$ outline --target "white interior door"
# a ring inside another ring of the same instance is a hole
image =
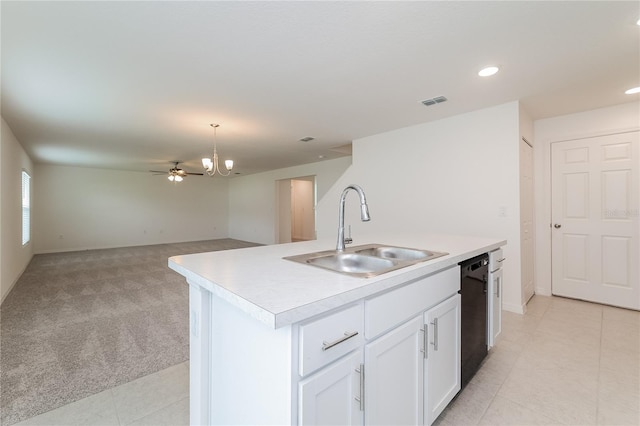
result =
[[[625,133],[556,143],[552,144],[552,294],[640,310],[639,256],[640,176],[639,132]]]
[[[521,301],[523,305],[534,295],[534,210],[533,147],[525,140],[521,138],[520,145],[520,217],[521,225],[520,229],[521,237]]]

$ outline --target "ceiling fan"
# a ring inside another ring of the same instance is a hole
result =
[[[190,175],[203,175],[203,173],[195,173],[187,172],[182,169],[178,167],[180,161],[174,161],[174,167],[169,169],[168,174],[168,179],[173,182],[181,182],[185,176]],[[151,173],[166,175],[167,172],[150,170]]]

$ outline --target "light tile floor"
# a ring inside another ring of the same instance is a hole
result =
[[[529,302],[525,316],[503,311],[503,333],[476,375],[464,390],[441,415],[435,423],[440,426],[463,425],[640,425],[640,312],[554,297],[536,296]],[[188,363],[183,363],[24,421],[20,425],[187,425],[189,416],[188,379]]]
[[[503,330],[497,344],[491,351],[476,375],[465,389],[440,416],[436,423],[440,426],[461,425],[640,425],[640,312],[621,309],[563,298],[536,296],[529,302],[525,316],[503,311]]]
[[[40,426],[65,425],[75,425],[79,426],[100,425],[108,426],[131,425],[139,426],[146,425],[159,425],[176,426],[189,424],[189,362],[185,362],[91,396],[21,422],[15,425],[36,425]]]

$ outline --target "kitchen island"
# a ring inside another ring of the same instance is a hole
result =
[[[169,267],[186,277],[190,290],[190,399],[191,424],[300,424],[330,422],[362,424],[388,421],[430,424],[459,389],[459,354],[455,365],[455,352],[459,350],[459,262],[496,249],[505,244],[505,240],[452,236],[424,235],[401,236],[391,234],[357,244],[377,243],[443,252],[448,255],[369,278],[358,278],[282,259],[291,256],[332,249],[335,241],[323,240],[178,256],[169,259]],[[438,386],[442,387],[445,399],[431,398]],[[429,362],[437,362],[440,357],[443,364],[429,373]],[[436,377],[435,371],[451,371],[450,375]],[[440,321],[429,321],[430,315],[441,315]],[[451,328],[451,334],[442,333],[443,327]],[[434,380],[441,384],[429,387]]]

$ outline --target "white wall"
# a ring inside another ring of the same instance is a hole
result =
[[[534,160],[535,174],[536,220],[538,225],[536,229],[536,294],[551,295],[551,209],[550,192],[551,184],[550,180],[551,174],[550,157],[551,143],[555,142],[616,133],[640,129],[640,102],[630,102],[624,104],[573,114],[539,120],[534,123],[535,141],[535,156]]]
[[[277,185],[276,181],[280,180],[306,176],[316,176],[317,199],[321,200],[326,192],[351,164],[351,157],[343,157],[341,158],[271,171],[247,176],[234,178],[229,181],[229,237],[264,244],[274,244],[277,240]]]
[[[32,178],[32,189],[33,187],[33,163],[3,118],[1,122],[0,147],[0,238],[0,302],[3,301],[28,264],[32,257],[35,238],[33,230],[31,234],[31,241],[23,247],[22,242],[22,207],[21,203],[22,193],[22,170],[26,171]],[[36,201],[32,191],[32,200],[35,207]],[[32,205],[32,222],[35,218]]]
[[[353,194],[347,199],[346,222],[352,225],[354,245],[361,236],[373,237],[387,233],[411,233],[417,231],[437,233],[494,237],[509,240],[504,253],[509,260],[505,267],[505,285],[504,308],[516,312],[522,312],[520,285],[519,171],[520,109],[517,101],[502,105],[357,140],[353,142],[353,165],[338,181],[318,204],[317,219],[318,238],[335,237],[337,228],[337,206],[341,191],[348,183],[360,184],[365,190],[372,220],[366,223],[360,222],[356,198]],[[438,250],[425,241],[422,248]],[[506,217],[499,217],[500,208],[505,208]]]
[[[149,173],[48,165],[38,164],[35,171],[34,184],[36,220],[34,224],[35,252],[40,253],[202,240],[227,237],[228,205],[228,179],[190,176],[180,183],[169,182],[164,176],[153,175]]]

